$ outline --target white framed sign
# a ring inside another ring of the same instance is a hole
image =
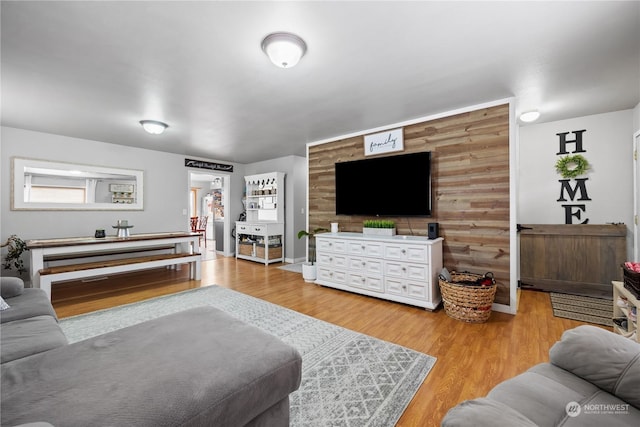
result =
[[[365,156],[399,151],[403,151],[404,148],[403,143],[403,128],[400,128],[369,135],[365,135],[364,140],[364,152]]]

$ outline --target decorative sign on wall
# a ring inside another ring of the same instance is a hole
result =
[[[578,130],[578,131],[558,133],[560,147],[557,155],[565,155],[558,159],[555,166],[556,170],[564,179],[559,180],[561,187],[558,202],[590,201],[591,200],[587,193],[586,182],[589,178],[578,178],[576,177],[586,174],[590,166],[586,158],[580,154],[574,153],[586,153],[582,146],[583,139],[582,138],[583,134],[587,130]],[[572,224],[575,217],[581,224],[588,224],[589,218],[582,219],[582,213],[586,211],[586,203],[578,204],[562,204],[565,214],[565,224]],[[575,150],[571,152],[567,151],[567,144],[575,144]],[[567,140],[567,135],[572,132],[576,138],[572,140]],[[573,179],[574,182],[573,187],[571,182]]]
[[[366,156],[391,152],[400,151],[404,150],[403,141],[403,128],[396,129],[365,136],[364,139],[364,153]]]
[[[192,167],[196,168],[213,170],[218,171],[233,172],[233,165],[222,164],[191,159],[185,159],[185,167]]]

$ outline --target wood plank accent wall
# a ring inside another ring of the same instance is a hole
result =
[[[388,155],[430,151],[432,155],[433,214],[431,218],[402,217],[388,218],[396,221],[398,234],[411,235],[427,235],[427,223],[438,221],[443,242],[444,266],[450,270],[479,273],[494,272],[498,286],[495,302],[510,305],[510,240],[509,105],[504,104],[415,124],[404,127],[404,151]],[[364,158],[363,135],[327,143],[309,146],[309,228],[329,227],[330,222],[338,222],[340,231],[362,232],[362,221],[371,217],[335,215],[335,163]],[[393,172],[389,172],[388,179],[393,179]]]

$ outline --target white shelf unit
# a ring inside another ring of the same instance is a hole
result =
[[[636,306],[636,312],[640,306],[639,300],[628,290],[624,286],[623,282],[617,281],[612,281],[613,289],[613,318],[626,317],[628,325],[626,331],[614,323],[613,328],[615,333],[626,335],[636,330],[636,334],[635,341],[640,343],[640,338],[637,331],[638,330],[637,317],[637,314],[635,322],[630,319],[629,314],[631,307]],[[627,299],[629,307],[627,308],[618,307],[617,302],[619,296],[625,297]]]
[[[442,238],[430,239],[420,236],[367,236],[360,233],[324,233],[316,235],[317,267],[317,284],[343,290],[434,310],[440,304],[441,300],[437,277],[442,268]]]
[[[282,171],[262,174],[245,176],[245,200],[246,220],[236,222],[236,258],[246,259],[267,264],[284,261],[284,213],[285,175]]]

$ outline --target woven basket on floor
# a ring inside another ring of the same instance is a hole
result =
[[[475,323],[485,323],[489,318],[491,313],[491,309],[497,287],[495,283],[490,286],[473,286],[458,284],[455,282],[476,281],[484,276],[468,273],[461,273],[451,272],[451,282],[440,279],[439,283],[446,314],[452,318],[466,322]]]

